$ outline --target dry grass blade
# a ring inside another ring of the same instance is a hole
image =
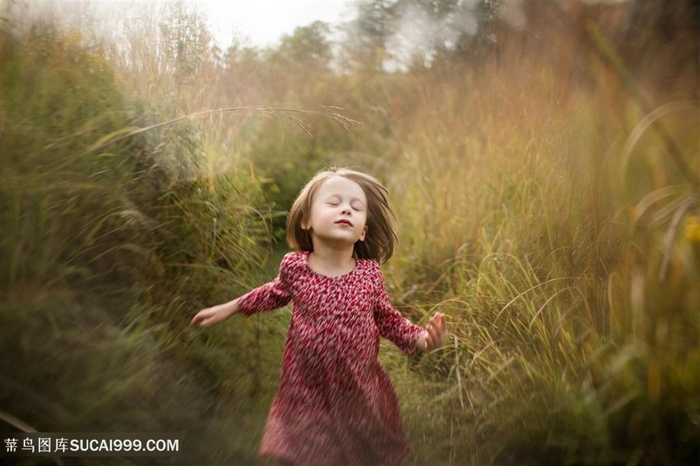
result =
[[[12,426],[18,429],[23,432],[30,433],[34,433],[39,432],[28,424],[13,416],[1,410],[0,411],[0,419],[7,424]]]
[[[328,112],[326,116],[341,125],[346,130],[355,125],[359,125],[361,123],[359,121],[349,118],[338,112],[343,108],[335,106],[320,106]]]
[[[300,119],[292,115],[290,115],[286,118],[288,118],[292,121],[298,126],[308,135],[313,138],[313,134],[307,125]]]
[[[678,185],[671,186],[667,186],[653,191],[645,196],[634,206],[633,213],[633,221],[638,224],[640,221],[651,207],[655,204],[664,200],[670,197],[677,196],[685,192],[685,187]]]
[[[39,432],[28,424],[9,414],[1,410],[0,411],[0,420],[9,425],[25,433],[36,433]],[[63,466],[64,464],[60,457],[51,457],[59,466]]]
[[[684,110],[698,109],[698,104],[690,101],[672,102],[664,105],[647,114],[635,127],[625,142],[622,151],[622,168],[624,173],[629,165],[632,152],[644,133],[658,120],[662,117],[673,112]]]
[[[456,375],[458,391],[459,395],[459,400],[461,408],[464,408],[463,393],[462,383],[460,371],[459,366],[460,368],[460,362],[459,358],[460,354],[458,346],[458,340],[456,336],[453,336],[454,345],[455,349],[455,361],[454,366]]]
[[[531,331],[533,326],[537,320],[537,319],[542,313],[549,303],[554,299],[561,293],[568,290],[567,288],[563,288],[558,290],[548,297],[546,301],[542,304],[533,317],[530,322],[528,326],[528,330]]]
[[[313,136],[307,125],[300,119],[290,114],[295,113],[328,118],[337,123],[347,130],[354,125],[360,123],[337,112],[339,107],[321,106],[326,112],[282,106],[272,106],[243,106],[200,111],[144,127],[136,128],[125,128],[114,132],[102,137],[88,148],[86,152],[91,153],[102,149],[110,145],[142,133],[167,126],[185,120],[193,120],[201,117],[219,114],[252,113],[259,113],[278,118],[286,117],[290,119],[309,135]]]
[[[564,280],[571,280],[576,277],[558,277],[546,281],[533,286],[519,293],[506,304],[501,309],[495,317],[494,320],[498,320],[505,311],[514,303],[520,299],[524,297],[524,295],[535,290],[552,283]]]

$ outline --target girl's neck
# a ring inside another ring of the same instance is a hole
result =
[[[333,276],[342,275],[354,269],[356,263],[353,254],[354,249],[352,247],[348,248],[335,248],[324,245],[314,245],[314,251],[309,254],[309,265],[313,270],[326,275]]]

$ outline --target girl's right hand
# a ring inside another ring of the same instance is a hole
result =
[[[211,327],[220,323],[230,317],[238,311],[238,309],[235,301],[232,302],[215,306],[201,310],[193,317],[190,323],[191,326]]]

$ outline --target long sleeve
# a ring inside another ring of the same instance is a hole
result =
[[[283,259],[280,265],[278,276],[272,281],[258,287],[246,294],[240,297],[237,302],[239,309],[248,316],[255,313],[279,308],[288,304],[292,297],[288,270],[289,256],[287,255]]]
[[[384,280],[380,274],[381,279],[378,285],[378,298],[374,313],[374,317],[381,335],[396,344],[402,351],[408,355],[412,355],[416,352],[415,343],[424,329],[412,323],[393,307],[388,296]]]

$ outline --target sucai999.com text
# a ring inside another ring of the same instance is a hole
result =
[[[0,451],[3,456],[149,456],[171,456],[179,452],[181,447],[179,435],[175,434],[162,435],[113,433],[101,434],[79,433],[19,433],[15,434],[4,434]]]

